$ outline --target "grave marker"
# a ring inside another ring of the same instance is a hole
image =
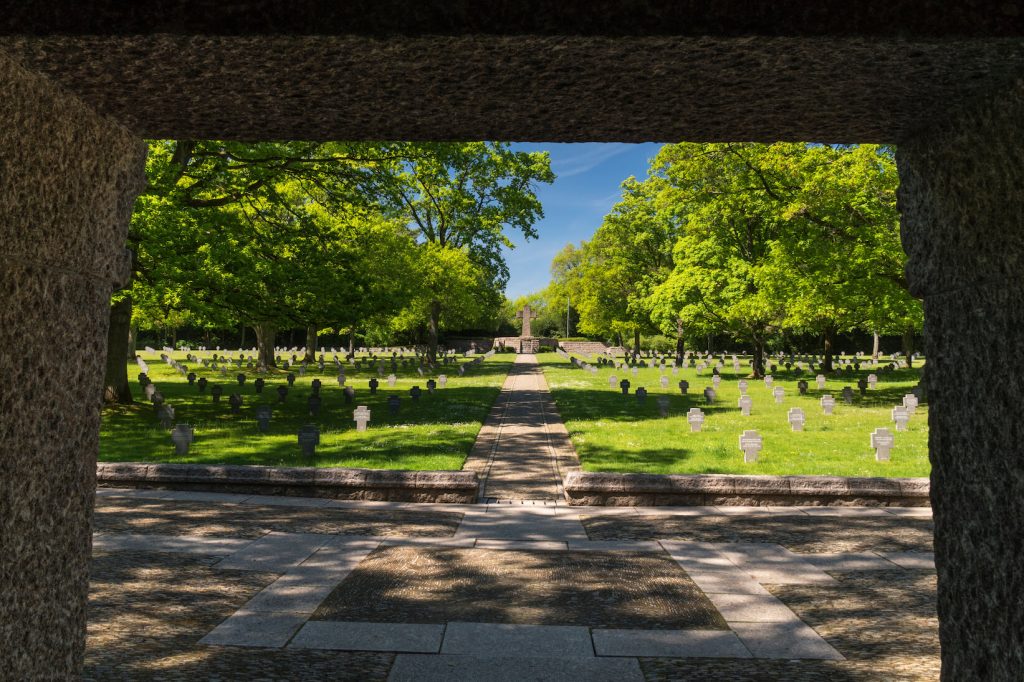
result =
[[[808,388],[808,384],[806,380],[801,380],[797,384],[798,390],[800,395],[806,395]]]
[[[836,403],[834,398],[830,395],[824,395],[820,400],[820,404],[822,408],[825,415],[832,415],[834,407]]]
[[[388,410],[391,415],[398,415],[400,408],[400,404],[401,402],[399,396],[395,395],[390,395],[387,400],[387,404]]]
[[[231,409],[231,413],[236,415],[240,413],[240,409],[243,403],[243,400],[241,395],[234,393],[229,396],[228,401]]]
[[[268,429],[270,420],[272,416],[272,409],[266,405],[260,405],[255,412],[255,417],[259,431],[264,432],[265,433]]]
[[[788,415],[788,420],[792,431],[803,431],[805,420],[805,415],[802,409],[798,407],[789,408]]]
[[[211,387],[211,392],[213,399],[213,403],[219,403],[223,392],[223,389],[221,385],[218,384]]]
[[[316,447],[320,442],[320,434],[316,425],[305,425],[298,430],[298,442],[304,456],[310,458],[314,457]]]
[[[173,429],[170,436],[175,448],[176,455],[183,456],[188,454],[190,446],[194,441],[194,430],[189,424],[177,424]]]
[[[748,395],[745,394],[740,397],[738,401],[738,405],[741,410],[741,414],[744,416],[750,416],[752,404],[752,398]]]
[[[715,390],[711,387],[705,387],[703,394],[707,404],[712,404],[716,399],[717,395]]]
[[[686,395],[688,391],[689,385],[688,381],[684,380],[680,380],[678,383],[678,387],[680,390],[682,395]]]
[[[702,425],[704,421],[704,414],[700,408],[694,407],[687,412],[687,422],[689,423],[691,432],[700,432],[702,429]]]
[[[282,385],[277,388],[278,399],[279,403],[285,403],[288,392],[288,388]]]
[[[761,450],[763,446],[763,440],[756,430],[744,430],[739,439],[739,446],[744,455],[744,463],[752,463],[758,461],[758,454]]]
[[[889,461],[891,448],[894,446],[895,439],[894,435],[885,428],[877,428],[871,433],[870,440],[871,447],[875,449],[876,457],[876,462]]]
[[[779,386],[773,389],[772,393],[776,404],[782,404],[784,399],[785,392],[783,387]]]
[[[819,373],[816,377],[817,388],[820,390],[824,390],[826,383],[826,377]]]
[[[910,414],[907,408],[902,406],[897,406],[892,409],[891,414],[892,421],[894,422],[896,431],[908,431],[907,427],[910,419]]]
[[[369,423],[371,416],[371,412],[367,406],[358,406],[353,412],[353,419],[356,424],[356,430],[359,432],[363,432],[367,430],[367,424]]]

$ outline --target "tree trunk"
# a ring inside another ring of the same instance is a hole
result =
[[[127,360],[134,361],[137,357],[136,351],[137,345],[138,330],[135,325],[131,325],[129,329],[127,349]]]
[[[753,372],[753,378],[761,378],[765,375],[764,360],[764,344],[763,340],[754,338],[753,343],[752,368]]]
[[[105,372],[103,398],[107,404],[132,404],[133,400],[128,379],[126,358],[129,350],[128,343],[131,328],[132,300],[130,296],[126,296],[111,306],[110,326],[108,332],[108,347]]]
[[[616,344],[617,347],[623,347],[623,340],[622,336],[620,332],[616,332],[615,336]]]
[[[246,326],[243,322],[241,325],[241,329],[239,346],[239,350],[244,349],[245,345],[245,340]]]
[[[263,369],[267,369],[271,367],[276,367],[276,362],[274,354],[276,331],[273,325],[266,323],[254,324],[254,330],[257,338],[258,356],[257,362],[259,367]]]
[[[682,320],[677,320],[676,358],[675,361],[676,366],[682,366],[685,349],[685,342],[683,334]]]
[[[431,303],[430,310],[429,328],[428,351],[428,357],[431,362],[436,362],[439,333],[439,319],[441,311],[441,302],[436,300]]]
[[[308,325],[306,331],[306,349],[305,360],[309,362],[315,362],[318,342],[318,328],[314,325]]]
[[[348,339],[348,351],[350,355],[354,353],[355,333],[355,329],[354,327],[349,330]]]
[[[824,348],[823,371],[830,374],[833,370],[833,346],[835,330],[832,326],[826,326],[824,330]]]
[[[873,337],[872,358],[876,363],[879,355],[880,347],[880,337],[877,332],[873,332]]]
[[[640,351],[641,335],[640,331],[637,327],[634,332],[634,345],[633,350],[634,362],[638,359]]]
[[[902,346],[908,368],[912,368],[913,364],[912,356],[914,352],[914,328],[908,325],[904,332],[902,340]]]

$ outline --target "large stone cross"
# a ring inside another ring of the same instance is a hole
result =
[[[531,322],[532,319],[536,319],[538,315],[532,311],[529,305],[525,305],[523,309],[516,314],[517,319],[522,319],[522,331],[520,337],[523,338],[528,338],[532,337]]]

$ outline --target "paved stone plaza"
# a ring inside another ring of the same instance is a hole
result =
[[[620,680],[804,680],[937,679],[939,664],[931,512],[924,508],[678,507],[643,508],[569,507],[557,498],[557,472],[566,465],[565,436],[532,356],[518,361],[468,463],[481,466],[489,502],[473,506],[349,501],[156,490],[102,489],[97,497],[86,675],[87,679]]]

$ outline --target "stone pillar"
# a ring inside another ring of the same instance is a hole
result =
[[[115,282],[126,279],[128,264],[124,243],[134,196],[143,188],[145,147],[140,140],[40,76],[27,71],[0,52],[0,548],[0,677],[11,680],[75,678],[83,663],[95,469],[110,296]]]
[[[1019,86],[992,101],[983,102],[900,144],[898,151],[903,244],[909,256],[907,272],[913,293],[924,297],[925,315],[926,388],[929,399],[930,450],[943,680],[1020,680],[1024,670],[1024,420],[1024,193],[1024,87]]]

